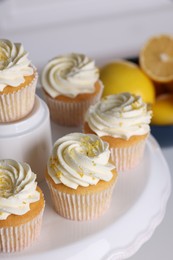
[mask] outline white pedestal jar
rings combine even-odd
[[[43,181],[45,172],[47,160],[50,154],[52,146],[52,142],[50,122],[49,111],[45,102],[36,95],[35,101],[34,108],[28,116],[21,120],[16,122],[4,124],[0,124],[0,159],[14,159],[20,161],[27,162],[32,168],[33,172],[37,174],[37,182]]]

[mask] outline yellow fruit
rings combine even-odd
[[[155,90],[154,86],[152,82],[142,71],[135,63],[130,62],[122,60],[118,60],[120,61],[115,61],[104,66],[100,71],[100,77],[103,83],[105,88],[104,89],[103,96],[109,95],[112,94],[117,94],[123,92],[130,92],[141,96],[145,102],[149,103],[153,103],[155,100]]]
[[[161,35],[150,38],[147,42],[146,42],[141,51],[139,56],[140,65],[144,72],[153,80],[157,82],[168,82],[173,81],[173,37],[169,35]]]
[[[152,107],[153,113],[152,122],[150,123],[157,125],[172,125],[173,123],[173,94],[163,94],[157,97],[155,104],[154,103]]]

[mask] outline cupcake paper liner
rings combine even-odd
[[[42,219],[44,208],[40,213],[40,214],[30,221],[24,224],[18,226],[12,227],[6,227],[0,228],[0,252],[5,253],[10,253],[19,251],[23,250],[31,245],[33,241],[35,241],[38,237],[41,231]]]
[[[144,139],[139,142],[128,147],[127,147],[120,148],[110,147],[111,154],[111,158],[112,160],[115,164],[117,171],[123,171],[131,169],[138,165],[141,160],[143,156],[146,140],[147,139]]]
[[[31,112],[32,109],[34,105],[35,97],[35,90],[37,82],[38,77],[38,73],[35,70],[35,76],[31,83],[28,85],[15,92],[7,94],[4,94],[0,95],[0,123],[6,123],[15,121],[20,119],[24,117]]]
[[[89,106],[94,104],[98,101],[100,100],[102,93],[103,89],[103,85],[100,81],[100,91],[96,94],[98,95],[93,95],[90,99],[82,100],[84,101],[72,102],[65,102],[54,99],[50,97],[45,93],[44,94],[45,99],[50,111],[50,113],[51,119],[61,125],[66,126],[77,126],[82,125],[86,111],[88,110]]]
[[[104,190],[97,193],[85,194],[84,195],[78,194],[69,194],[61,192],[56,189],[49,183],[48,184],[50,191],[55,210],[58,214],[68,219],[72,220],[76,220],[80,221],[96,219],[97,218],[105,212],[106,212],[110,205],[113,189],[115,185],[115,181],[113,185],[112,185],[108,188]]]

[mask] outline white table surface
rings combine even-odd
[[[39,4],[42,1],[37,1],[36,5],[38,16],[34,11],[34,6],[36,1],[13,1],[9,0],[1,2],[0,11],[0,26],[1,38],[6,38],[15,41],[22,42],[28,51],[33,62],[40,70],[45,63],[51,58],[59,54],[75,51],[85,53],[95,58],[100,64],[115,58],[137,55],[142,44],[151,36],[155,34],[166,33],[173,33],[173,5],[172,1],[163,0],[162,1],[140,1],[147,4],[142,8],[138,5],[139,1],[129,1],[129,8],[123,10],[124,6],[119,6],[120,1],[94,1],[96,5],[95,11],[97,15],[95,17],[93,12],[94,8],[90,8],[91,1],[89,0],[85,10],[83,7],[82,18],[77,19],[73,9],[68,15],[70,20],[63,20],[63,15],[59,17],[54,11],[52,17],[50,10],[45,8],[40,9]],[[166,213],[162,222],[156,229],[151,239],[144,244],[135,255],[129,258],[133,260],[164,260],[173,260],[173,193],[172,193],[168,202]],[[162,148],[163,153],[168,163],[171,173],[173,179],[173,143],[172,146]],[[62,6],[63,1],[59,1],[60,7],[64,7],[63,11],[66,11],[66,1],[64,1],[64,5]],[[56,10],[55,1],[51,0],[53,8]],[[39,12],[42,12],[42,19],[39,20]],[[82,2],[73,0],[74,4]],[[21,5],[18,9],[17,2]],[[52,19],[47,19],[49,14]],[[173,138],[173,131],[170,137]],[[44,16],[46,20],[43,23]],[[149,5],[152,2],[153,6]],[[110,3],[110,8],[107,7]]]

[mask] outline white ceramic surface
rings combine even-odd
[[[113,194],[112,203],[110,208],[107,213],[97,220],[89,222],[77,222],[67,220],[57,215],[52,208],[48,189],[44,181],[41,185],[44,191],[46,200],[46,208],[43,221],[43,226],[40,239],[29,249],[21,253],[12,255],[1,255],[0,259],[21,260],[31,260],[35,259],[39,260],[54,259],[82,260],[119,259],[126,259],[135,253],[151,236],[156,228],[162,220],[164,216],[168,199],[171,191],[171,183],[169,170],[160,148],[154,138],[150,137],[145,150],[144,158],[140,165],[134,170],[129,171],[119,175],[119,179],[115,190]]]
[[[14,159],[25,162],[29,163],[33,171],[38,174],[37,179],[39,183],[44,177],[46,162],[51,150],[52,146],[52,141],[50,124],[49,111],[46,104],[36,95],[35,101],[34,108],[28,116],[21,120],[16,122],[5,124],[0,124],[0,159],[9,158]]]

